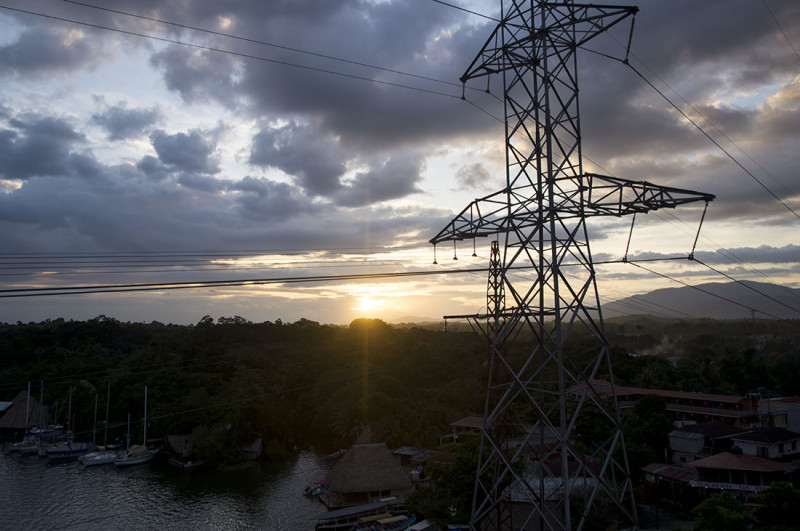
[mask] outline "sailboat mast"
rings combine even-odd
[[[144,412],[144,416],[143,439],[143,444],[146,448],[146,443],[147,421],[147,386],[145,386]]]
[[[94,416],[93,432],[93,436],[92,447],[96,446],[96,432],[97,412],[98,400],[98,396],[95,392]]]
[[[41,380],[40,397],[38,424],[39,429],[38,436],[38,443],[41,448],[42,444],[42,437],[47,425],[46,422],[46,415],[43,420],[44,411],[43,392],[44,383],[43,379]]]
[[[26,415],[25,428],[25,432],[23,435],[23,439],[26,434],[27,436],[27,431],[29,427],[30,411],[30,382],[29,380],[27,389],[26,406]]]
[[[68,406],[67,425],[67,440],[71,439],[71,406],[72,392],[72,388],[70,385],[69,390]]]
[[[108,383],[107,396],[106,413],[104,431],[104,446],[107,446],[107,439],[108,421],[110,401],[110,382]]]

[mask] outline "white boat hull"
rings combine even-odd
[[[116,452],[110,451],[105,451],[101,452],[92,452],[79,457],[79,461],[86,466],[90,466],[114,463],[115,461],[120,459],[120,455]]]
[[[131,466],[135,465],[144,464],[152,460],[157,452],[157,450],[151,450],[140,455],[134,456],[127,455],[120,458],[113,460],[114,464],[118,467]]]

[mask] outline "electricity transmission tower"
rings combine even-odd
[[[494,75],[502,76],[505,118],[506,184],[502,190],[472,202],[431,240],[432,244],[494,235],[487,293],[487,313],[485,333],[490,352],[488,384],[470,527],[477,529],[580,529],[610,515],[616,525],[636,528],[637,520],[619,413],[614,397],[613,379],[586,225],[591,216],[619,216],[714,199],[711,195],[583,172],[578,98],[577,49],[627,18],[632,32],[635,7],[583,5],[569,1],[501,0],[502,19],[463,76],[462,82]],[[610,389],[599,389],[600,378],[612,383]]]

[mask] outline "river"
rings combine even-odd
[[[314,529],[315,516],[328,510],[319,501],[303,496],[302,491],[310,481],[324,478],[328,467],[324,459],[308,449],[280,463],[258,463],[250,469],[222,473],[200,470],[185,472],[165,463],[155,462],[133,467],[117,469],[114,464],[86,467],[76,461],[53,463],[44,458],[14,454],[0,456],[0,528],[9,529],[228,529],[307,530]]]

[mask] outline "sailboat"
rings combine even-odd
[[[72,433],[70,429],[71,414],[72,386],[69,389],[69,402],[67,418],[68,423],[67,436],[67,440],[62,444],[57,444],[46,449],[45,452],[48,459],[62,459],[78,457],[87,453],[93,448],[92,444],[84,441],[76,442],[72,440]]]
[[[114,448],[110,449],[107,444],[108,419],[110,400],[110,382],[108,385],[106,411],[104,439],[104,443],[102,449],[83,455],[78,459],[86,466],[100,465],[112,463],[116,460],[120,458],[119,452]],[[97,395],[95,395],[95,435],[96,433],[96,422],[97,400]],[[94,444],[94,435],[93,442]]]
[[[147,388],[145,385],[144,417],[143,426],[143,444],[130,447],[130,414],[128,414],[128,429],[125,455],[119,458],[114,460],[114,464],[118,467],[137,465],[146,463],[152,460],[158,451],[158,449],[152,450],[148,449],[146,445],[147,415]]]

